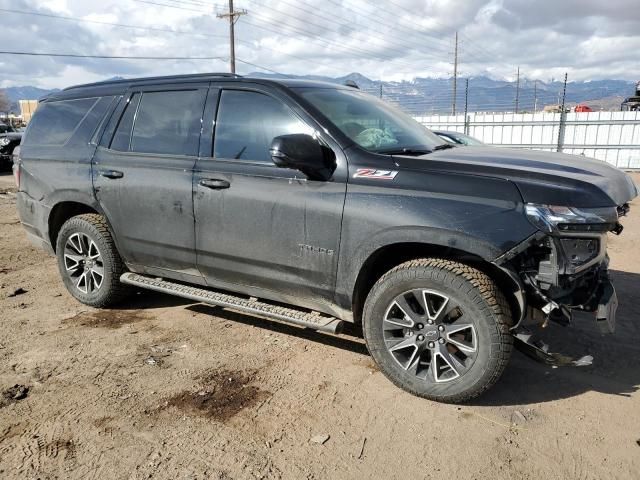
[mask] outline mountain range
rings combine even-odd
[[[459,79],[456,83],[457,91],[455,96],[456,113],[464,112],[466,95],[468,111],[503,112],[516,111],[516,92],[518,99],[518,112],[540,110],[546,105],[561,103],[564,82],[558,80],[538,81],[522,78],[517,90],[515,82],[493,79],[483,76],[468,78],[468,92],[466,79]],[[303,76],[263,73],[252,73],[248,75],[264,78],[294,78],[316,80],[342,84],[352,80],[362,90],[397,104],[407,112],[415,115],[426,114],[447,114],[452,111],[453,97],[453,83],[451,78],[416,78],[410,81],[376,81],[356,72],[342,77],[312,76]],[[596,80],[592,81],[568,82],[565,101],[568,106],[583,102],[596,110],[618,110],[623,99],[632,95],[634,90],[634,82],[622,80]],[[31,86],[4,88],[15,112],[18,112],[18,99],[36,99],[56,90],[49,90]]]

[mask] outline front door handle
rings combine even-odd
[[[98,173],[102,176],[106,178],[113,179],[119,179],[123,177],[124,173],[120,171],[114,170],[102,170]]]
[[[212,189],[226,189],[230,187],[230,182],[220,179],[201,179],[199,182],[200,185]]]

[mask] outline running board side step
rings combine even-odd
[[[254,299],[245,298],[226,293],[176,283],[159,278],[145,276],[134,273],[128,272],[119,277],[121,282],[127,284],[200,302],[262,317],[316,330],[336,334],[340,333],[344,324],[343,321],[323,314],[275,305]]]

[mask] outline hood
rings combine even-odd
[[[452,148],[417,157],[397,156],[393,157],[398,167],[403,168],[430,171],[440,171],[505,179],[514,182],[520,191],[525,202],[588,208],[618,206],[628,202],[637,195],[638,191],[631,177],[619,169],[604,162],[586,157],[549,152],[491,147],[466,146],[462,148]]]

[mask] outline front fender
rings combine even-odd
[[[426,172],[400,172],[394,180],[384,183],[361,182],[349,184],[345,203],[336,284],[336,302],[346,308],[352,305],[354,288],[361,270],[370,258],[383,248],[400,244],[421,244],[431,255],[444,255],[454,250],[457,255],[466,253],[489,263],[534,233],[535,229],[526,219],[521,198],[514,184],[505,180]]]

